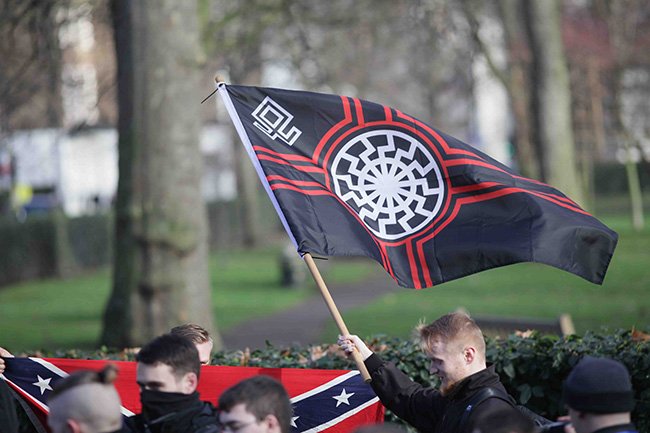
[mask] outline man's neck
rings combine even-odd
[[[619,425],[630,424],[631,420],[630,413],[615,413],[617,414],[596,415],[590,414],[584,421],[584,429],[580,429],[583,431],[577,431],[577,433],[592,433],[605,428]]]
[[[468,371],[469,373],[467,377],[484,370],[487,368],[485,361],[481,361],[483,362],[475,362],[471,365],[469,367]]]

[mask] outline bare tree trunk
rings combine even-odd
[[[139,345],[181,323],[195,322],[214,332],[208,267],[207,216],[200,188],[202,164],[199,142],[200,125],[198,83],[198,67],[200,60],[196,3],[192,1],[180,2],[169,0],[131,2],[126,0],[114,0],[118,62],[120,118],[120,179],[116,209],[116,254],[113,292],[105,313],[102,341],[111,346]]]
[[[247,153],[240,141],[239,137],[234,129],[231,132],[233,145],[238,201],[238,211],[242,232],[242,242],[244,247],[251,248],[257,244],[259,239],[259,209],[258,190],[259,182],[258,177]]]
[[[637,231],[641,231],[644,227],[645,220],[643,206],[643,198],[638,171],[638,162],[633,159],[631,155],[631,150],[633,147],[633,139],[623,119],[622,108],[623,89],[622,78],[622,71],[620,67],[615,72],[614,78],[615,82],[614,91],[614,105],[613,103],[614,124],[619,142],[619,147],[625,150],[624,154],[626,159],[623,163],[625,167],[630,201],[632,222],[633,228]]]
[[[623,75],[626,68],[635,63],[636,59],[632,62],[633,54],[632,46],[634,46],[637,33],[641,24],[638,19],[636,2],[626,2],[620,1],[609,3],[608,26],[616,57],[617,66],[614,72],[614,105],[613,105],[615,128],[619,142],[619,148],[624,150],[626,160],[624,162],[628,184],[632,216],[632,223],[635,230],[639,231],[643,229],[645,221],[643,206],[643,197],[639,179],[637,163],[632,157],[631,152],[634,142],[633,138],[624,120],[622,109],[624,88],[623,81]]]
[[[515,145],[517,152],[517,160],[521,172],[524,176],[536,179],[541,179],[541,168],[539,162],[540,158],[536,151],[533,140],[532,125],[530,121],[531,116],[530,89],[528,85],[524,52],[528,49],[522,37],[523,33],[520,22],[521,14],[521,0],[499,0],[498,5],[504,31],[510,66],[510,73],[505,84],[510,97],[513,116],[515,121]]]
[[[533,54],[537,61],[538,69],[537,74],[538,80],[537,85],[539,109],[539,134],[543,150],[545,178],[548,183],[558,188],[578,203],[584,203],[584,194],[577,168],[571,113],[571,97],[568,70],[564,53],[560,22],[560,8],[557,0],[527,2],[530,9],[530,27]]]
[[[626,173],[628,182],[628,188],[630,196],[633,228],[639,232],[643,230],[645,220],[643,206],[643,200],[639,178],[638,169],[638,163],[631,160],[625,162]]]
[[[242,231],[242,240],[244,247],[251,248],[259,243],[260,235],[259,223],[260,213],[259,192],[261,187],[257,175],[248,155],[240,141],[236,132],[233,127],[232,132],[234,151],[234,157],[238,199],[238,210]],[[253,38],[248,40],[246,48],[247,56],[232,63],[231,68],[232,75],[238,83],[248,82],[258,84],[261,79],[260,46],[262,42]]]
[[[479,34],[480,23],[478,14],[474,9],[478,2],[473,3],[466,0],[461,3],[465,15],[469,22],[473,38],[480,51],[484,55],[486,62],[494,77],[498,79],[507,91],[512,114],[514,118],[514,146],[516,150],[516,157],[519,170],[524,176],[540,180],[542,173],[540,158],[535,145],[533,125],[531,121],[532,115],[531,91],[528,78],[527,66],[528,48],[520,21],[523,14],[522,0],[497,0],[498,14],[503,28],[508,66],[501,69],[493,57],[489,45],[482,40]]]

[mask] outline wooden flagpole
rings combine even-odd
[[[337,325],[339,330],[342,335],[348,335],[350,334],[326,285],[312,257],[309,253],[305,253],[303,257],[315,281],[332,316]],[[362,359],[359,351],[355,350],[352,355],[357,367],[365,382],[371,382],[371,377]]]

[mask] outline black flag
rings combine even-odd
[[[596,219],[559,191],[543,183],[520,176],[504,165],[459,140],[393,108],[349,97],[297,91],[220,84],[220,94],[277,211],[298,252],[329,256],[368,256],[379,262],[401,286],[423,288],[495,267],[521,262],[539,262],[565,270],[598,284],[602,283],[617,242],[617,234]]]

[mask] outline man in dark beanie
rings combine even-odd
[[[576,365],[564,382],[563,391],[564,402],[568,408],[571,421],[576,433],[599,433],[636,432],[635,428],[631,421],[631,412],[634,407],[634,395],[628,370],[622,363],[611,359],[586,356]]]

